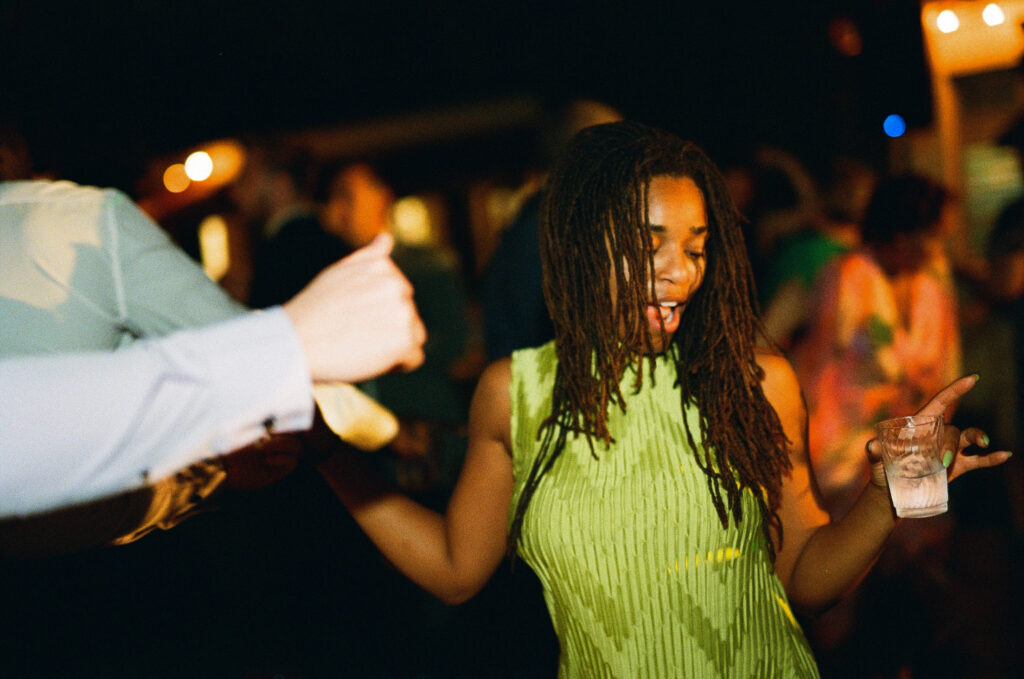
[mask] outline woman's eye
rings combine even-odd
[[[687,252],[688,256],[694,259],[702,259],[704,256],[704,251],[695,251],[691,250]]]

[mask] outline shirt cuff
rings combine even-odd
[[[239,318],[223,322],[195,332],[206,334],[202,339],[203,355],[211,357],[203,366],[203,379],[211,385],[212,401],[209,405],[211,413],[222,413],[209,439],[208,452],[212,455],[222,455],[251,444],[267,433],[282,433],[308,429],[313,422],[314,408],[312,382],[299,339],[289,318],[280,306],[249,313]],[[174,472],[181,465],[180,461],[169,461],[166,469],[150,469],[153,479]]]

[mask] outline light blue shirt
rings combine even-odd
[[[246,311],[204,273],[147,214],[120,191],[79,185],[68,181],[0,181],[0,357],[106,350],[127,344],[131,339],[162,336],[177,329],[196,327],[232,318]],[[135,494],[134,504],[146,506],[135,524],[120,526],[113,543],[128,543],[156,528],[170,528],[191,514],[202,500],[213,494],[226,477],[222,464],[204,461],[183,473],[154,484],[148,492]],[[39,528],[54,535],[61,534],[57,526]]]
[[[200,460],[225,453],[259,439],[269,426],[275,432],[302,430],[311,426],[313,411],[312,385],[299,340],[285,312],[278,307],[200,329],[180,331],[165,338],[141,341],[114,352],[79,353],[45,357],[20,357],[0,360],[0,518],[28,515],[84,502],[130,490],[158,480]]]

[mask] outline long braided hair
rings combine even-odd
[[[557,361],[551,412],[539,427],[540,448],[516,505],[509,535],[508,550],[515,559],[525,513],[538,484],[563,451],[569,434],[585,436],[596,458],[595,442],[613,443],[607,424],[608,407],[627,408],[620,384],[626,367],[636,369],[635,390],[642,386],[645,362],[653,373],[655,360],[650,330],[643,310],[654,299],[653,256],[647,217],[647,185],[656,176],[690,177],[701,190],[708,215],[705,280],[689,302],[667,352],[674,358],[682,411],[692,402],[700,414],[699,433],[685,428],[723,527],[742,519],[741,496],[745,490],[751,491],[759,506],[769,554],[775,559],[770,526],[782,531],[777,512],[783,476],[791,468],[781,423],[759,385],[764,373],[754,359],[757,337],[767,338],[755,312],[753,278],[734,207],[719,170],[698,147],[671,134],[629,121],[589,127],[575,136],[551,172],[542,209],[540,238],[545,300],[554,323]]]

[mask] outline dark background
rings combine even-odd
[[[922,50],[917,1],[857,0],[786,2],[570,2],[334,1],[102,0],[90,3],[0,1],[0,98],[26,121],[38,167],[79,182],[119,187],[133,194],[149,160],[210,139],[360,123],[514,97],[534,97],[549,103],[582,96],[605,100],[628,115],[696,139],[722,164],[737,158],[755,143],[771,143],[793,151],[813,168],[840,154],[858,156],[884,167],[888,145],[880,126],[886,114],[901,113],[912,127],[930,124],[930,94]],[[388,567],[314,475],[300,473],[260,495],[234,498],[213,511],[127,546],[48,560],[4,564],[0,571],[0,598],[6,609],[0,636],[0,676],[39,677],[364,677],[552,677],[557,650],[541,600],[525,568],[513,574],[503,568],[480,596],[464,606],[446,609]],[[437,173],[515,170],[523,163],[521,143],[530,136],[505,132],[402,150],[400,159],[411,191]],[[828,38],[828,22],[842,15],[855,21],[864,45],[859,56],[840,56]]]
[[[0,71],[3,97],[28,113],[39,163],[75,180],[127,188],[146,158],[212,138],[364,121],[522,93],[548,100],[587,95],[607,101],[632,116],[695,139],[724,161],[754,141],[781,144],[813,164],[839,152],[884,159],[885,143],[880,124],[887,113],[900,112],[912,126],[929,123],[930,101],[920,35],[919,3],[906,0],[840,0],[836,2],[577,2],[423,0],[419,2],[123,0],[79,3],[59,2],[0,2]],[[828,40],[828,21],[845,15],[860,29],[864,50],[856,57],[841,57]]]

